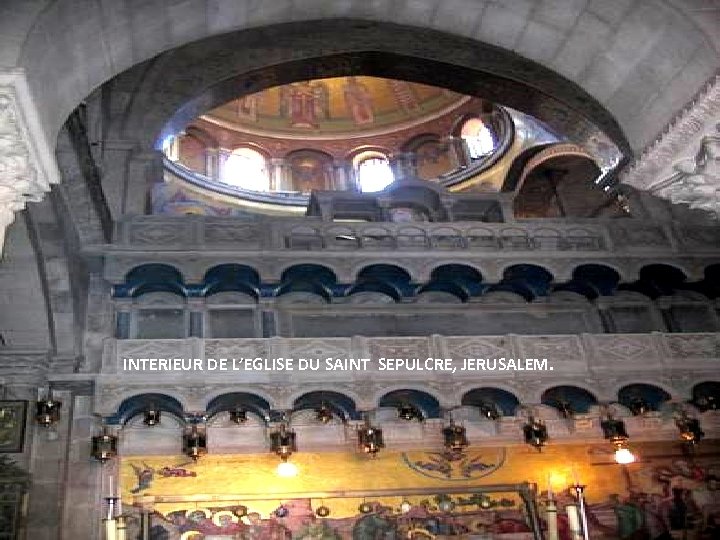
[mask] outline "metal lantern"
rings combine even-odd
[[[624,443],[629,439],[624,422],[613,418],[609,416],[607,419],[601,422],[601,427],[605,438],[616,444]]]
[[[357,430],[358,444],[359,448],[374,458],[380,450],[385,447],[383,439],[382,429],[371,426],[367,420],[365,424]]]
[[[147,426],[151,427],[155,426],[159,424],[161,419],[161,410],[155,407],[151,407],[144,411],[143,422]]]
[[[548,439],[548,434],[546,425],[540,420],[535,419],[534,417],[530,416],[527,423],[522,427],[525,442],[540,451],[547,441]]]
[[[323,505],[317,508],[315,512],[318,517],[324,517],[322,518],[329,516],[331,512],[329,508],[327,506]]]
[[[422,412],[418,408],[413,405],[409,403],[403,403],[397,408],[398,414],[398,418],[408,421],[411,421],[416,419],[420,422],[423,418]]]
[[[197,425],[194,425],[190,428],[185,430],[183,437],[183,453],[195,461],[196,461],[203,455],[207,454],[207,439],[204,430],[199,429]]]
[[[279,518],[283,518],[288,516],[290,512],[287,506],[281,504],[274,512],[275,516]]]
[[[118,437],[115,435],[108,432],[107,428],[103,428],[103,433],[92,437],[91,455],[103,464],[104,464],[109,460],[117,456]]]
[[[637,396],[633,397],[628,405],[628,407],[634,416],[641,416],[646,414],[652,410],[652,408],[648,402],[644,398]]]
[[[560,400],[557,404],[557,408],[560,414],[563,418],[568,419],[572,418],[575,412],[572,407],[571,403],[565,400]]]
[[[322,403],[319,408],[315,409],[316,419],[319,422],[323,424],[327,424],[331,422],[334,416],[332,410],[324,403]]]
[[[444,446],[448,449],[454,452],[462,452],[464,448],[468,446],[468,441],[465,427],[456,424],[451,420],[449,425],[443,428],[442,432],[444,440]]]
[[[372,512],[373,510],[373,505],[367,502],[362,502],[358,507],[358,511],[362,514],[367,514]]]
[[[697,444],[699,442],[704,438],[705,434],[702,430],[698,419],[692,418],[684,414],[680,418],[676,419],[676,424],[680,432],[680,436],[683,441],[691,445]]]
[[[496,405],[490,402],[484,402],[479,405],[480,412],[482,416],[489,420],[494,421],[499,419],[500,415]]]
[[[230,419],[233,423],[238,424],[242,424],[246,422],[248,418],[247,415],[247,411],[241,407],[236,407],[230,411]]]
[[[60,411],[62,404],[61,402],[50,397],[46,398],[48,399],[41,400],[36,403],[36,423],[45,427],[50,427],[57,423],[60,419]]]
[[[296,435],[294,431],[288,429],[285,423],[282,423],[279,429],[270,433],[271,451],[277,454],[283,461],[287,461],[292,454],[297,450],[296,439]]]

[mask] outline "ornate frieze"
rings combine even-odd
[[[2,249],[5,229],[14,221],[14,213],[25,208],[26,203],[39,201],[50,188],[50,184],[58,181],[59,177],[55,160],[39,121],[23,72],[19,70],[0,70],[0,253]]]
[[[692,208],[710,211],[720,215],[720,75],[716,75],[697,96],[669,125],[659,138],[648,147],[636,161],[621,174],[621,181],[634,187],[654,193],[675,203],[687,204]]]
[[[697,383],[713,379],[707,374],[716,372],[720,356],[720,334],[653,334],[622,334],[467,336],[316,338],[281,338],[150,340],[106,340],[102,369],[97,378],[99,412],[110,414],[126,396],[161,391],[177,397],[190,410],[201,410],[213,396],[240,389],[265,395],[275,409],[288,408],[299,392],[327,388],[357,396],[359,408],[374,408],[374,401],[390,389],[409,384],[424,388],[446,406],[459,405],[463,393],[472,388],[497,384],[511,388],[526,403],[537,403],[543,390],[555,385],[575,384],[593,390],[599,400],[612,400],[620,387],[631,381],[640,381],[677,389],[676,398],[688,399],[690,388]],[[268,373],[266,366],[252,371],[235,370],[230,362],[226,371],[212,370],[181,372],[169,370],[124,370],[122,360],[128,358],[261,358],[266,359],[295,358],[294,369]],[[328,370],[325,358],[370,358],[361,370],[353,368]],[[420,359],[422,369],[389,369],[378,362],[378,358]],[[451,359],[456,370],[427,369],[426,358]],[[319,369],[299,369],[298,358],[320,358]],[[515,359],[513,365],[491,362],[468,364],[465,359]],[[547,365],[526,364],[526,358],[547,358]]]

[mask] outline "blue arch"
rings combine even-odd
[[[448,264],[436,267],[431,273],[431,277],[430,282],[454,282],[464,290],[468,296],[473,296],[481,294],[485,287],[482,283],[483,279],[481,272],[471,266],[460,264]]]
[[[282,274],[281,279],[281,283],[285,283],[299,281],[306,281],[320,283],[329,288],[337,282],[337,276],[332,270],[325,266],[316,264],[302,264],[294,265],[286,269]]]
[[[178,400],[165,394],[157,393],[147,393],[130,397],[122,402],[118,408],[117,412],[110,418],[110,423],[126,423],[132,418],[151,408],[169,413],[181,420],[184,421],[184,414],[182,406]]]
[[[616,270],[608,266],[599,264],[584,264],[575,268],[573,272],[573,282],[586,284],[590,286],[601,295],[610,295],[614,293],[620,281],[620,275]]]
[[[438,418],[442,415],[439,403],[437,399],[428,393],[419,390],[411,389],[400,389],[388,393],[382,396],[379,402],[379,407],[388,407],[397,408],[405,404],[410,404],[417,408],[422,414],[424,418]]]
[[[572,412],[579,413],[587,413],[591,407],[598,403],[597,398],[590,392],[582,388],[574,386],[565,385],[550,388],[544,391],[541,398],[541,403],[562,410],[567,406]]]
[[[344,420],[360,420],[363,416],[357,411],[355,401],[346,395],[338,392],[330,391],[314,391],[302,395],[295,399],[293,405],[293,410],[316,409],[323,405],[329,407],[336,416]]]
[[[512,393],[506,390],[494,387],[481,387],[470,390],[462,396],[461,403],[464,406],[468,406],[479,407],[491,405],[496,407],[505,416],[513,416],[520,403],[519,399]]]
[[[652,410],[658,410],[661,404],[671,399],[671,396],[663,389],[653,385],[642,383],[637,383],[624,386],[618,392],[618,401],[623,405],[630,408],[636,399],[642,399],[649,405]]]
[[[113,287],[113,297],[134,297],[153,292],[168,292],[184,296],[187,296],[187,288],[185,287],[182,275],[177,268],[170,265],[159,263],[148,263],[133,268],[126,274],[124,283]]]
[[[265,399],[255,394],[244,392],[233,392],[220,395],[211,400],[206,408],[209,418],[225,411],[231,411],[239,407],[255,414],[261,418],[266,422],[269,420],[271,407]]]
[[[250,266],[238,264],[222,264],[213,267],[207,271],[203,279],[203,295],[209,295],[229,291],[236,291],[250,294],[256,298],[259,296],[259,292],[260,278],[258,272]]]

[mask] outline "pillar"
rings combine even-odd
[[[154,184],[163,181],[163,164],[161,151],[150,151],[148,152],[138,152],[132,155],[128,163],[127,179],[123,198],[124,202],[122,210],[124,214],[139,215],[144,215],[148,209],[150,190]]]

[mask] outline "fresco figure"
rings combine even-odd
[[[372,124],[374,121],[374,115],[372,103],[372,96],[367,86],[351,76],[347,78],[346,82],[343,88],[344,95],[347,108],[356,125],[361,125]]]
[[[155,470],[144,463],[142,467],[132,464],[131,465],[137,479],[137,486],[129,491],[135,495],[136,494],[143,490],[150,488],[154,477]]]
[[[312,84],[312,90],[314,98],[315,116],[321,119],[326,120],[330,118],[330,93],[327,85],[323,82],[316,82]]]
[[[237,115],[239,119],[253,122],[257,122],[258,118],[258,110],[262,97],[262,92],[258,92],[243,97],[238,100],[238,104]]]
[[[313,128],[317,127],[316,104],[315,106],[316,97],[312,87],[308,81],[290,84],[288,99],[289,97],[290,126],[296,128]]]
[[[670,533],[670,522],[665,501],[661,495],[651,494],[644,506],[644,514],[645,522],[649,535],[650,540],[672,540],[672,536]]]
[[[638,540],[644,536],[644,519],[642,509],[636,505],[631,503],[628,499],[621,500],[619,494],[611,494],[609,498],[617,519],[617,529],[618,535],[621,540]]]
[[[364,516],[356,521],[352,529],[352,540],[383,540],[396,538],[396,529],[394,523],[389,518],[385,516],[387,509],[382,509],[379,513],[375,513]]]
[[[305,524],[297,534],[293,536],[293,540],[342,540],[342,538],[336,531],[331,528],[325,520],[318,520],[315,516],[311,516],[310,520]]]

